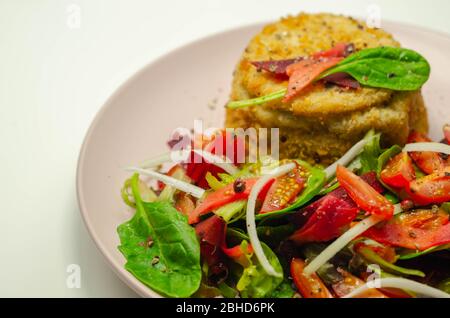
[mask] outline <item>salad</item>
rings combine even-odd
[[[433,142],[423,134],[412,132],[406,145],[384,149],[380,144],[380,134],[371,131],[339,160],[326,168],[295,159],[278,161],[265,156],[254,163],[240,163],[236,154],[221,161],[215,150],[220,145],[237,149],[245,143],[240,136],[219,131],[211,138],[192,141],[184,151],[186,160],[170,164],[170,154],[164,154],[127,170],[134,173],[123,183],[122,199],[134,212],[133,218],[118,227],[119,249],[126,259],[125,268],[149,288],[167,297],[333,298],[352,297],[386,298],[395,297],[450,297],[450,125],[443,128],[445,137],[441,142]]]

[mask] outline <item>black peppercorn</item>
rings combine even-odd
[[[238,180],[237,178],[233,184],[233,189],[235,193],[241,193],[245,191],[245,186],[246,188],[245,182],[238,178]]]

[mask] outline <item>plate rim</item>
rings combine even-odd
[[[83,173],[86,153],[88,149],[89,142],[98,124],[114,99],[118,96],[137,78],[148,69],[172,55],[176,55],[180,51],[207,41],[220,35],[251,27],[258,28],[262,28],[263,26],[277,20],[255,22],[224,29],[190,41],[175,47],[153,59],[147,62],[136,70],[132,75],[128,77],[120,84],[116,87],[111,95],[107,99],[103,101],[102,106],[98,109],[85,133],[79,152],[76,167],[76,191],[78,208],[85,226],[96,248],[107,261],[108,265],[119,278],[123,282],[136,293],[142,297],[160,298],[165,296],[158,293],[137,279],[122,266],[117,265],[108,249],[101,241],[92,225],[89,219],[88,210],[82,188],[83,180]],[[383,19],[383,24],[409,28],[428,33],[440,36],[450,41],[450,34],[440,30],[435,30],[431,28],[412,24],[412,23]],[[350,16],[360,20],[361,17],[343,14],[345,16]]]

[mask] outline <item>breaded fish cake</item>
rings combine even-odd
[[[280,128],[281,143],[280,148],[280,158],[299,158],[320,163],[327,164],[341,156],[371,128],[383,133],[383,141],[386,145],[393,144],[404,144],[411,128],[427,133],[428,125],[425,106],[420,91],[412,92],[398,92],[386,89],[363,87],[359,89],[349,89],[317,83],[307,89],[288,103],[277,101],[242,109],[227,110],[225,127],[253,127]],[[294,17],[288,17],[264,27],[262,31],[251,40],[235,70],[232,87],[231,100],[242,100],[269,94],[287,87],[287,81],[278,80],[266,72],[257,70],[250,62],[257,61],[284,59],[310,55],[316,52],[330,49],[337,43],[354,43],[356,50],[360,49],[383,46],[400,46],[390,34],[380,29],[370,29],[363,23],[352,18],[328,14],[301,14]]]

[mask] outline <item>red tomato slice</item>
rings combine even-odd
[[[318,276],[314,273],[308,276],[304,275],[303,270],[304,272],[305,262],[298,258],[294,258],[291,263],[290,269],[291,275],[296,286],[301,295],[306,298],[334,298],[326,286]]]
[[[421,178],[415,180],[410,183],[407,188],[407,192],[414,203],[418,205],[424,205],[444,203],[445,202],[450,201],[450,167],[447,167],[442,170]]]
[[[385,219],[390,219],[393,215],[394,209],[394,205],[361,178],[339,164],[336,170],[337,179],[342,187],[343,187],[359,208],[370,213],[371,214],[379,216]]]
[[[247,199],[253,186],[258,179],[259,178],[251,178],[249,179],[243,179],[245,186],[244,191],[237,193],[234,190],[234,184],[230,184],[218,190],[207,195],[205,199],[199,203],[195,209],[189,216],[189,224],[197,223],[200,216],[205,214],[228,203],[234,202],[234,201]]]
[[[416,250],[422,251],[435,246],[446,244],[450,242],[450,228],[449,217],[447,213],[441,210],[436,211],[430,210],[417,210],[407,213],[403,213],[395,217],[389,221],[373,227],[366,231],[362,236],[367,237],[384,244]]]
[[[445,166],[444,161],[438,153],[434,152],[410,152],[409,154],[410,156],[421,170],[427,174],[430,174],[437,171],[442,170]],[[430,142],[431,140],[425,135],[415,131],[412,131],[408,138],[408,143],[423,142]]]
[[[359,209],[353,200],[351,199],[343,188],[340,187],[333,191],[291,216],[290,221],[302,227],[289,237],[293,241],[300,244],[308,242],[323,242],[331,240],[341,235],[346,229],[358,214]],[[361,178],[368,183],[378,192],[382,193],[385,190],[377,180],[374,172],[365,173]],[[308,218],[305,224],[304,218]]]
[[[289,65],[286,70],[289,77],[288,90],[282,102],[288,102],[294,98],[300,92],[307,86],[313,82],[321,73],[334,66],[338,63],[344,58],[340,57],[329,57],[331,58],[309,59],[305,59],[298,62],[294,64]]]
[[[336,295],[340,298],[348,294],[357,288],[365,283],[363,280],[353,275],[346,271],[341,268],[337,268],[338,272],[343,276],[343,279],[337,283],[333,284],[332,288]],[[388,297],[376,289],[371,289],[357,296],[357,298],[388,298]]]
[[[265,198],[261,209],[259,213],[261,214],[275,211],[280,210],[284,208],[290,204],[298,195],[303,189],[305,185],[308,172],[302,167],[297,164],[293,170],[286,174],[280,177],[278,177],[269,189]]]
[[[402,152],[391,159],[381,173],[381,178],[383,182],[392,187],[399,188],[407,186],[411,181],[415,179],[415,171],[411,160],[407,153]]]

